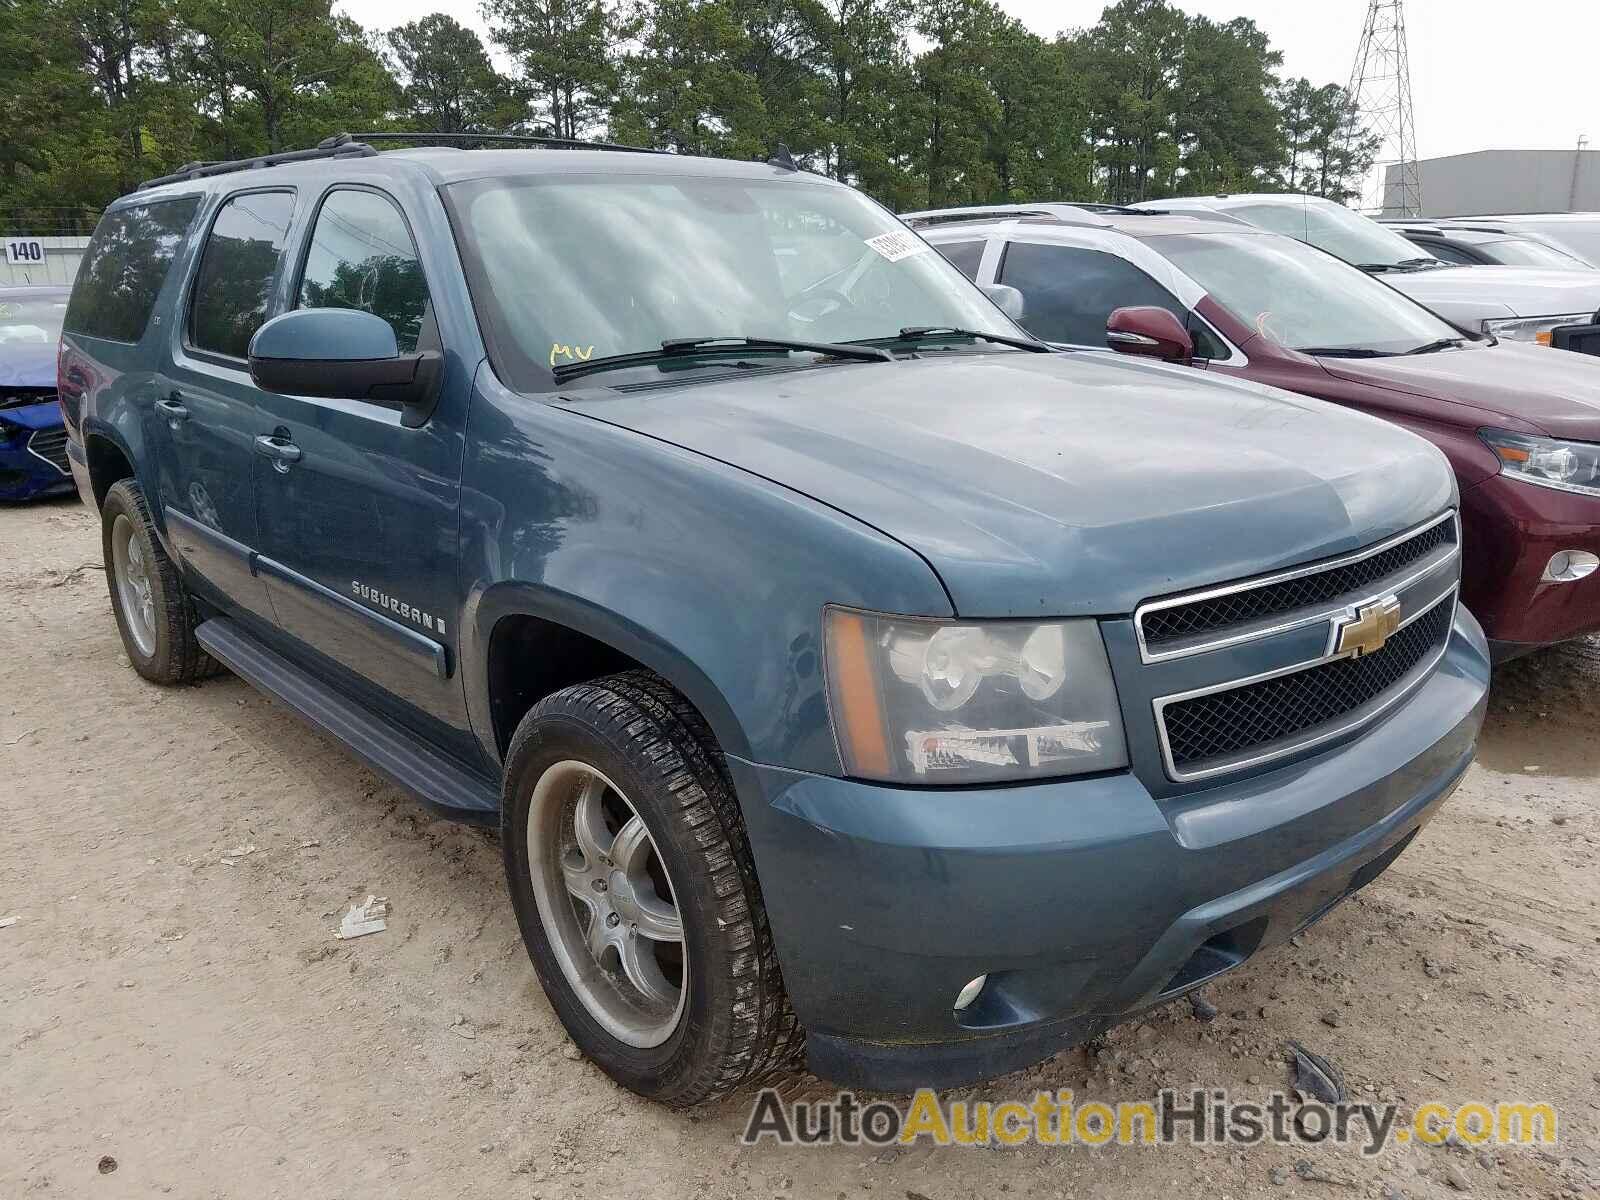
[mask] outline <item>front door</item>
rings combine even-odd
[[[446,395],[423,428],[407,428],[397,410],[375,403],[260,393],[261,429],[272,444],[255,457],[255,485],[261,541],[259,565],[290,652],[320,674],[445,748],[475,756],[455,656],[459,612],[457,518],[466,397]],[[381,316],[393,326],[401,353],[440,348],[426,283],[408,224],[389,195],[364,187],[340,186],[329,191],[318,206],[290,306],[355,308]]]
[[[253,446],[261,417],[246,360],[249,339],[270,312],[295,204],[293,191],[272,190],[238,193],[224,200],[210,226],[183,309],[182,328],[174,332],[158,383],[153,416],[166,448],[162,500],[168,533],[197,591],[231,614],[270,625],[272,615],[266,589],[254,571],[253,556],[259,542],[252,478],[256,457]]]

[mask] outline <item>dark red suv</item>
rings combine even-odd
[[[909,222],[977,283],[1015,287],[1026,302],[1021,324],[1056,345],[1146,355],[1241,377],[1356,408],[1404,425],[1435,443],[1449,458],[1459,480],[1464,537],[1464,598],[1487,630],[1499,659],[1600,629],[1600,359],[1466,333],[1361,270],[1302,242],[1227,220],[1046,204],[912,214]],[[1249,454],[1249,430],[1240,430],[1240,454]]]

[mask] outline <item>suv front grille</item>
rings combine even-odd
[[[1446,518],[1380,551],[1355,559],[1334,560],[1325,571],[1312,567],[1297,571],[1292,578],[1265,581],[1259,586],[1244,584],[1219,594],[1201,595],[1191,602],[1142,609],[1138,616],[1145,646],[1154,651],[1199,637],[1303,609],[1326,605],[1352,593],[1370,590],[1374,583],[1387,579],[1457,541],[1455,520]]]
[[[66,448],[68,436],[65,428],[59,428],[37,430],[30,436],[27,446],[32,454],[52,465],[63,475],[69,474],[71,470]]]
[[[1345,718],[1360,720],[1375,703],[1438,658],[1450,635],[1455,607],[1453,591],[1394,634],[1382,648],[1366,656],[1341,658],[1236,687],[1163,703],[1157,714],[1167,752],[1169,770],[1179,779],[1243,765],[1255,757],[1292,752],[1294,741],[1317,741]]]

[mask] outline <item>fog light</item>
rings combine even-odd
[[[974,1002],[985,985],[987,978],[986,974],[977,977],[966,984],[959,992],[954,1003],[954,1010],[958,1012],[966,1009]]]
[[[1542,582],[1562,583],[1580,580],[1594,573],[1600,566],[1600,557],[1588,552],[1576,550],[1559,551],[1549,560],[1542,577]]]

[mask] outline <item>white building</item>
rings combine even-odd
[[[79,263],[90,240],[87,236],[62,237],[58,236],[35,237],[22,234],[0,233],[0,287],[50,284],[71,285],[74,281]],[[6,248],[14,241],[18,247],[13,250]],[[34,258],[34,243],[40,255]]]
[[[1388,164],[1384,177],[1385,216],[1417,215],[1431,217],[1527,213],[1600,211],[1600,150],[1488,150],[1418,161],[1421,214],[1406,214],[1399,209],[1399,165]]]

